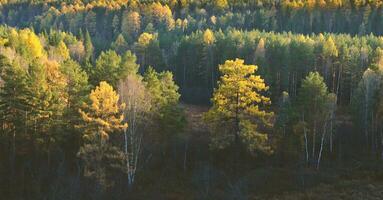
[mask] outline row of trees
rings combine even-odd
[[[254,75],[257,67],[253,65],[245,65],[243,60],[238,59],[226,61],[219,69],[222,75],[217,88],[213,95],[213,106],[205,115],[205,120],[209,125],[211,136],[211,147],[218,149],[223,149],[231,146],[233,151],[237,151],[236,158],[240,157],[240,153],[249,152],[253,154],[261,152],[271,154],[276,146],[271,142],[270,138],[279,139],[281,143],[293,141],[295,150],[290,151],[290,157],[292,152],[299,155],[303,155],[300,149],[304,149],[304,155],[307,165],[314,165],[319,168],[325,141],[329,138],[332,146],[332,134],[334,129],[333,125],[336,107],[336,96],[328,92],[327,87],[323,79],[318,72],[312,72],[304,79],[299,93],[299,97],[293,102],[289,99],[288,92],[283,94],[282,101],[278,111],[274,135],[270,135],[270,130],[268,130],[273,124],[274,113],[270,112],[270,99],[262,95],[268,88],[261,77]],[[326,132],[330,132],[330,137],[326,137]],[[294,160],[298,160],[303,156],[298,156]],[[310,137],[313,142],[308,142]],[[319,150],[315,149],[319,145]]]
[[[181,87],[181,91],[184,100],[191,102],[202,102],[207,103],[215,87],[220,73],[216,67],[228,59],[239,57],[244,58],[246,63],[254,63],[260,66],[259,72],[270,87],[268,94],[276,103],[284,91],[289,93],[290,98],[296,99],[302,79],[311,71],[318,71],[324,78],[324,82],[329,86],[329,91],[335,94],[337,105],[347,106],[356,101],[356,97],[360,92],[358,84],[363,77],[365,72],[368,68],[379,69],[382,58],[382,38],[373,36],[353,37],[346,35],[323,34],[307,36],[288,33],[280,34],[255,31],[245,31],[229,30],[224,32],[220,31],[215,32],[208,29],[203,32],[199,31],[188,36],[184,36],[169,47],[161,48],[161,35],[149,33],[144,33],[138,36],[138,41],[132,45],[138,57],[137,61],[141,66],[141,73],[147,70],[152,65],[158,71],[169,69],[174,72],[176,81]],[[100,81],[105,80],[117,89],[119,81],[131,73],[138,70],[135,57],[128,49],[129,45],[115,41],[112,45],[116,51],[110,50],[103,52],[96,58],[90,33],[81,34],[79,42],[73,35],[52,31],[43,35],[49,43],[57,47],[47,47],[48,57],[61,61],[67,59],[69,55],[82,64],[84,71],[88,73],[90,84],[97,85]],[[163,49],[174,48],[170,51],[164,54]],[[9,42],[4,38],[4,43]]]
[[[347,136],[342,136],[343,132],[338,127],[344,122],[338,122],[337,96],[327,88],[324,78],[317,72],[310,72],[302,81],[297,97],[290,97],[287,92],[283,92],[280,99],[275,108],[276,116],[270,109],[270,98],[264,96],[269,88],[261,77],[256,75],[257,66],[244,64],[244,60],[237,59],[235,60],[227,60],[224,64],[219,66],[221,77],[217,88],[214,92],[212,100],[213,105],[205,115],[204,120],[208,125],[211,135],[210,146],[214,149],[227,149],[228,147],[237,152],[236,159],[245,152],[253,154],[261,152],[269,154],[276,149],[277,154],[281,155],[280,161],[302,160],[307,165],[319,169],[321,161],[326,153],[330,158],[338,153],[345,137],[354,137],[363,148],[357,150],[379,159],[383,157],[382,128],[382,105],[383,99],[382,80],[383,76],[382,65],[375,69],[373,65],[365,71],[358,85],[354,101],[355,123],[360,125],[358,131],[349,132]],[[269,130],[274,125],[274,131]]]
[[[213,32],[209,29],[203,32],[197,32],[181,38],[179,45],[176,40],[170,47],[161,48],[161,35],[149,33],[142,33],[133,47],[138,57],[138,62],[142,67],[140,72],[144,72],[151,64],[158,71],[169,69],[174,72],[176,81],[180,85],[184,100],[194,102],[208,102],[219,76],[217,66],[226,60],[238,57],[244,58],[246,63],[254,63],[260,66],[259,72],[270,86],[270,96],[273,101],[278,101],[283,91],[287,91],[292,98],[296,98],[301,81],[310,71],[319,71],[323,77],[331,92],[337,96],[337,104],[343,106],[349,106],[358,92],[358,83],[362,78],[364,72],[368,67],[379,68],[382,52],[382,38],[373,36],[353,37],[346,35],[325,34],[306,36],[287,33],[279,34],[254,31],[240,31],[234,30]],[[48,47],[49,57],[58,60],[65,60],[69,55],[82,64],[84,69],[90,77],[90,82],[95,86],[102,80],[106,80],[116,88],[118,81],[137,68],[135,57],[131,52],[126,51],[130,46],[123,43],[115,42],[113,46],[117,52],[111,50],[103,52],[96,58],[91,38],[88,32],[82,35],[79,42],[73,35],[52,31],[44,34],[50,44],[56,45],[57,47]],[[173,47],[172,51],[166,53],[162,50]]]
[[[103,52],[94,62],[85,60],[82,65],[72,59],[78,55],[78,49],[66,48],[72,44],[84,46],[82,42],[69,34],[59,32],[37,35],[28,29],[20,30],[1,26],[0,67],[0,85],[1,155],[2,161],[1,169],[5,184],[3,194],[11,199],[19,195],[36,199],[45,198],[67,197],[76,199],[80,198],[103,199],[108,192],[122,186],[133,186],[138,165],[141,160],[153,158],[151,162],[160,163],[168,156],[170,145],[167,141],[178,138],[176,134],[182,132],[185,122],[183,110],[178,107],[179,95],[171,72],[157,72],[150,66],[142,77],[139,73],[135,55],[128,51],[123,54],[122,58],[114,51]],[[69,166],[78,166],[77,170]],[[79,184],[84,180],[87,184]],[[58,178],[51,179],[52,175]]]
[[[381,7],[382,3],[378,1],[371,1],[367,2],[363,1],[346,1],[342,0],[334,1],[317,0],[301,1],[296,0],[292,1],[282,0],[284,1],[269,1],[265,0],[253,1],[231,1],[225,0],[209,1],[205,0],[191,1],[185,0],[180,2],[178,1],[147,1],[141,2],[133,0],[132,1],[122,0],[112,0],[107,2],[100,0],[93,1],[85,0],[53,0],[48,1],[42,0],[33,0],[29,1],[25,0],[0,0],[0,5],[14,4],[18,3],[43,4],[51,4],[65,9],[69,9],[67,7],[78,10],[85,9],[90,9],[94,7],[102,7],[110,9],[118,9],[128,5],[134,7],[140,6],[142,4],[157,2],[167,5],[173,9],[178,8],[203,7],[207,7],[219,11],[231,9],[247,7],[254,8],[260,7],[281,6],[294,9],[301,8],[305,8],[312,9],[316,7],[329,9],[342,8],[362,8],[366,6],[377,7]]]
[[[228,10],[211,8],[210,4],[224,4],[222,8],[233,7],[222,1],[207,2],[195,6],[196,1],[188,5],[179,6],[178,3],[185,4],[177,1],[167,3],[149,2],[121,1],[115,9],[108,9],[108,6],[103,6],[104,2],[91,1],[90,4],[97,4],[93,6],[86,6],[82,4],[35,3],[37,4],[17,3],[4,4],[1,8],[0,22],[13,26],[26,27],[31,27],[40,32],[51,29],[58,29],[79,35],[81,30],[88,30],[93,38],[95,45],[101,49],[108,49],[111,43],[121,34],[131,46],[136,40],[139,34],[146,32],[158,32],[166,35],[171,34],[170,39],[173,35],[181,36],[185,33],[189,34],[198,30],[204,30],[208,28],[215,30],[233,28],[252,30],[256,28],[261,30],[282,32],[287,31],[306,34],[327,32],[340,33],[347,33],[355,35],[363,35],[371,33],[382,34],[382,14],[380,6],[372,6],[375,1],[360,3],[364,6],[348,6],[346,4],[357,1],[337,2],[335,7],[330,9],[322,8],[312,5],[331,4],[335,2],[320,1],[316,3],[308,1],[301,2],[289,1],[280,3],[274,2],[258,2],[256,7],[249,6],[250,2],[246,2],[242,5]],[[111,6],[120,1],[108,1]],[[310,6],[303,5],[310,4]]]
[[[113,43],[114,50],[102,51],[97,55],[89,31],[82,32],[79,37],[59,31],[44,32],[37,36],[31,29],[19,30],[7,27],[0,27],[0,107],[2,172],[6,182],[3,193],[10,198],[20,195],[38,199],[45,198],[66,197],[70,199],[88,199],[123,198],[132,193],[121,192],[126,188],[135,189],[138,176],[164,166],[178,166],[180,159],[185,171],[189,141],[183,132],[186,122],[184,111],[179,105],[178,82],[185,100],[206,103],[212,96],[211,109],[202,116],[210,133],[209,142],[211,148],[220,152],[234,151],[233,157],[229,156],[226,160],[237,159],[233,168],[239,171],[245,155],[275,154],[284,163],[302,161],[308,166],[318,168],[322,160],[329,161],[340,155],[357,153],[379,158],[383,157],[382,107],[383,97],[382,51],[383,43],[382,38],[374,36],[352,37],[348,35],[325,34],[307,36],[288,33],[279,34],[255,31],[200,31],[178,38],[174,38],[171,46],[161,46],[161,35],[151,32],[140,33],[132,49],[137,56],[129,50],[131,45],[118,42]],[[352,119],[342,119],[342,115],[353,116],[354,130],[346,136],[340,127],[345,123],[350,123]],[[348,148],[343,144],[346,138],[356,144],[360,148]],[[173,51],[164,53],[167,48]]]
[[[234,29],[223,31],[213,31],[208,29],[204,31],[198,31],[189,35],[177,37],[176,35],[147,32],[138,35],[137,41],[130,45],[121,34],[111,45],[112,50],[102,51],[99,54],[93,44],[93,40],[88,31],[81,32],[78,40],[72,35],[66,37],[60,48],[69,49],[69,55],[82,64],[90,77],[90,82],[95,86],[103,77],[108,77],[107,81],[114,86],[117,86],[118,80],[126,75],[130,68],[135,68],[129,63],[134,63],[132,54],[129,49],[137,55],[137,62],[141,65],[140,73],[144,72],[149,66],[153,66],[158,71],[169,70],[174,73],[176,82],[180,87],[183,100],[190,102],[208,103],[219,76],[218,65],[223,63],[227,60],[239,57],[244,59],[246,63],[253,63],[260,66],[259,72],[270,86],[271,99],[276,102],[283,91],[287,91],[294,99],[297,95],[298,88],[301,84],[301,80],[311,71],[318,71],[323,77],[331,92],[336,93],[338,105],[348,106],[356,94],[358,83],[367,68],[380,62],[382,56],[383,41],[381,37],[371,35],[354,37],[344,34],[332,34],[304,35],[288,33],[272,33],[256,31],[241,31]],[[49,34],[44,31],[43,35],[52,35],[50,43],[58,44],[57,40],[61,38],[60,34],[50,30]],[[50,49],[52,57],[58,57],[54,51]],[[105,65],[109,65],[105,70],[101,67]]]
[[[282,34],[254,31],[241,31],[233,30],[212,32],[211,30],[201,31],[182,37],[174,57],[171,61],[177,82],[181,87],[181,92],[186,100],[206,101],[209,97],[219,74],[216,67],[228,59],[233,59],[239,57],[244,59],[246,63],[253,63],[260,66],[259,72],[270,86],[271,97],[274,101],[278,99],[283,91],[287,91],[294,99],[298,93],[298,88],[301,84],[301,80],[311,71],[318,71],[322,75],[329,90],[337,95],[337,103],[341,105],[349,105],[356,91],[357,85],[365,70],[370,66],[378,63],[382,56],[382,38],[373,36],[353,37],[348,35],[322,34],[309,36],[287,33]],[[205,94],[204,100],[200,99],[192,99],[196,93]]]

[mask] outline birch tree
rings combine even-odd
[[[134,183],[136,172],[140,158],[141,153],[145,127],[148,121],[148,113],[151,108],[151,102],[150,95],[146,89],[141,77],[135,74],[130,74],[127,78],[119,83],[118,89],[120,96],[120,101],[124,103],[126,106],[123,111],[124,119],[129,125],[128,129],[124,129],[124,150],[126,161],[126,165],[128,176],[128,186],[131,187]]]
[[[356,112],[357,119],[364,134],[365,142],[367,149],[372,148],[372,150],[375,150],[374,144],[373,144],[375,136],[375,127],[378,98],[379,92],[381,85],[382,78],[378,71],[368,68],[363,74],[362,79],[359,83],[356,95],[354,100],[354,104],[357,111]]]
[[[297,106],[297,110],[301,116],[300,118],[301,120],[299,123],[303,130],[306,154],[306,161],[318,164],[315,166],[319,166],[319,162],[322,155],[322,151],[330,117],[331,117],[332,105],[334,97],[329,93],[326,85],[322,76],[320,76],[318,72],[310,72],[308,76],[303,80],[301,88],[299,92]],[[319,152],[317,158],[317,147],[318,143],[317,139],[320,133],[322,128]],[[310,147],[309,140],[311,136],[311,156],[308,148]]]

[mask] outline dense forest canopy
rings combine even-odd
[[[383,124],[383,1],[304,0],[216,0],[212,1],[198,0],[143,1],[127,0],[0,0],[0,195],[7,199],[256,199],[341,199],[345,197],[361,199],[382,198]],[[345,192],[331,191],[333,186]]]

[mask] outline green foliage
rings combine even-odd
[[[299,105],[301,108],[302,114],[306,115],[306,119],[311,116],[313,120],[321,115],[323,110],[325,109],[328,92],[327,90],[328,90],[323,78],[318,72],[310,72],[307,77],[303,80],[302,85],[299,96]]]
[[[288,130],[287,130],[290,120],[291,122],[292,108],[291,101],[290,97],[288,93],[284,91],[278,103],[278,113],[276,119],[275,125],[274,127],[279,129],[279,132],[283,134],[281,135],[286,135]]]
[[[66,119],[70,120],[66,123],[73,125],[78,124],[80,120],[80,116],[78,110],[85,102],[90,89],[88,83],[88,76],[81,68],[79,64],[72,60],[66,60],[60,67],[60,71],[66,76],[67,84],[67,88],[68,88],[66,92],[67,98],[66,115]]]
[[[130,38],[136,38],[141,28],[141,18],[139,13],[138,12],[126,11],[123,14],[121,21],[121,31],[124,36]]]
[[[114,50],[109,50],[105,52],[101,52],[100,56],[97,58],[96,63],[94,68],[90,67],[89,72],[91,74],[90,78],[90,82],[94,85],[101,81],[106,81],[111,84],[115,89],[119,81],[127,77],[128,74],[133,73],[137,73],[138,67],[136,63],[136,56],[129,51],[125,52],[122,58]]]
[[[235,60],[229,60],[219,67],[222,76],[217,88],[214,92],[212,100],[213,106],[205,116],[205,121],[209,124],[211,133],[212,147],[220,149],[224,148],[233,143],[238,144],[240,141],[245,144],[248,150],[253,153],[259,150],[268,153],[272,152],[267,142],[269,137],[262,132],[262,128],[258,128],[258,126],[270,126],[270,119],[274,113],[265,111],[263,108],[271,103],[269,98],[262,95],[262,92],[267,91],[268,88],[261,77],[254,74],[258,67],[251,65],[245,65],[243,60],[237,59]]]
[[[153,119],[156,123],[156,129],[158,134],[152,136],[159,139],[157,142],[167,147],[169,146],[169,141],[173,138],[181,133],[186,125],[186,121],[185,114],[182,108],[178,107],[178,103],[180,95],[178,92],[178,86],[174,83],[172,74],[169,72],[165,72],[157,73],[153,68],[149,67],[145,73],[143,79],[146,84],[146,88],[151,99],[151,112],[154,114]]]
[[[352,108],[353,108],[355,124],[357,124],[359,129],[364,135],[364,140],[366,145],[369,146],[373,145],[375,130],[378,128],[381,121],[381,108],[383,81],[383,75],[381,71],[368,68],[363,74],[362,78],[359,83],[354,98],[353,96]]]
[[[163,72],[159,73],[155,71],[152,67],[149,67],[147,71],[145,72],[144,76],[144,80],[147,84],[147,88],[152,97],[153,105],[154,103],[154,108],[160,108],[164,106],[169,106],[167,105],[174,106],[178,101],[180,96],[178,92],[177,93],[178,87],[175,83],[174,83],[172,74],[169,72]]]
[[[117,52],[117,53],[121,55],[127,50],[128,44],[125,40],[124,36],[120,34],[119,34],[114,42],[111,44],[111,48]]]
[[[137,57],[130,51],[126,51],[122,56],[120,71],[120,75],[121,79],[128,76],[130,74],[137,74],[140,66],[137,63]]]
[[[221,167],[223,151],[213,153],[206,151],[209,135],[211,148],[222,149],[231,146],[251,152],[277,152],[267,165],[274,166],[274,161],[288,165],[305,158],[308,164],[316,164],[318,168],[322,156],[329,168],[337,163],[372,154],[375,160],[382,157],[383,103],[382,76],[383,56],[383,17],[381,1],[277,1],[181,0],[146,2],[119,0],[74,1],[14,0],[0,0],[0,22],[7,25],[0,27],[0,177],[4,177],[0,193],[6,191],[5,199],[79,199],[115,199],[138,198],[137,192],[147,193],[148,186],[157,187],[151,180],[158,176],[163,184],[169,178],[189,178],[189,172],[202,161],[208,160],[208,178],[204,178],[208,198],[220,198],[221,194],[213,197],[215,184],[222,186],[210,167]],[[187,104],[179,105],[180,97],[184,103],[199,103],[206,106],[211,95],[213,105],[204,116],[210,136],[200,119],[202,111]],[[128,197],[124,196],[125,187],[132,184],[132,174],[138,173],[137,186],[130,188]],[[231,190],[241,192],[241,181],[233,180],[235,184],[229,183]],[[243,166],[243,175],[247,166],[254,167],[253,158],[237,164]],[[228,177],[241,179],[240,175],[229,172]],[[306,186],[308,177],[299,175]],[[183,164],[184,173],[179,172],[179,164]],[[186,181],[176,185],[187,188]],[[257,157],[256,166],[264,164]],[[166,184],[152,191],[162,191]],[[9,27],[32,27],[23,30]],[[349,121],[351,114],[355,122]]]
[[[329,37],[323,46],[323,53],[325,57],[337,57],[338,55],[338,51],[336,46],[332,38],[333,37]]]
[[[126,175],[125,154],[117,147],[109,143],[101,145],[94,143],[90,143],[82,146],[77,154],[78,158],[80,158],[82,165],[84,176],[87,180],[88,187],[90,188],[91,193],[87,195],[94,199],[98,199],[104,197],[107,191],[115,186],[118,181],[115,177],[120,177]]]
[[[84,42],[85,54],[85,61],[89,61],[88,62],[93,60],[94,53],[94,49],[91,37],[88,31],[89,30],[87,30],[84,37],[83,42]]]
[[[0,78],[3,83],[0,90],[0,111],[1,115],[0,118],[3,124],[8,124],[8,128],[4,131],[9,133],[14,132],[21,132],[25,126],[25,114],[30,108],[28,100],[28,92],[27,73],[21,67],[11,63],[7,58],[1,55],[0,58]]]
[[[102,52],[98,58],[97,58],[95,67],[92,69],[91,74],[92,74],[91,79],[91,83],[94,85],[102,81],[106,81],[112,85],[114,87],[116,86],[120,78],[120,68],[121,58],[116,52],[112,50],[109,50],[105,52]]]
[[[299,135],[304,141],[304,146],[306,153],[306,161],[310,161],[315,164],[318,169],[319,167],[325,136],[328,131],[332,135],[332,126],[334,118],[336,106],[336,95],[328,92],[328,90],[323,78],[318,72],[310,72],[302,82],[302,86],[299,92],[296,111],[298,113],[300,119],[295,126],[295,133]],[[309,157],[308,149],[309,145],[308,140],[309,136],[312,140],[311,146],[312,150]],[[321,140],[317,139],[321,133]],[[320,142],[320,147],[317,151],[317,147]],[[318,151],[319,153],[318,159],[316,156]]]

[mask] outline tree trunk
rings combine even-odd
[[[235,142],[238,146],[239,143],[239,139],[240,129],[239,122],[240,124],[239,117],[239,91],[237,91],[236,96],[236,103],[235,120]]]
[[[383,161],[383,127],[381,124],[380,130],[381,144],[381,158]]]
[[[337,81],[336,83],[336,76],[337,78],[336,74],[336,70],[334,65],[333,64],[332,71],[332,92],[336,94],[337,95],[336,87],[337,89],[336,85]]]
[[[183,90],[185,90],[186,86],[186,63],[184,57],[183,59],[184,64],[183,67]]]
[[[10,161],[11,165],[11,173],[12,179],[14,179],[15,173],[15,165],[16,149],[16,130],[15,127],[12,133],[12,141],[11,158],[10,157],[11,163]]]
[[[188,138],[185,142],[184,154],[183,167],[184,171],[186,171],[187,167],[186,168],[187,158],[187,153],[189,144],[189,140]]]
[[[313,145],[312,148],[312,159],[316,158],[315,157],[315,153],[316,141],[316,129],[317,123],[315,119],[314,124],[313,132],[312,145]]]
[[[330,151],[332,154],[333,150],[333,121],[331,118],[330,127]]]
[[[334,109],[331,111],[330,128],[330,151],[332,154],[333,150],[333,125],[335,117],[334,114],[335,111],[333,110],[336,108],[332,108]]]
[[[210,46],[209,47],[209,53],[210,57],[209,62],[211,69],[211,82],[212,86],[211,84],[212,87],[211,92],[213,92],[215,87],[215,74],[214,76],[215,72],[214,67],[212,62],[213,58],[213,53]]]
[[[336,103],[342,104],[341,103],[341,99],[343,98],[341,98],[342,94],[341,96],[342,92],[340,90],[341,84],[342,74],[343,68],[341,64],[339,70],[338,74],[337,87],[336,91],[337,99],[338,100],[340,101]],[[339,98],[338,96],[339,94]]]
[[[306,163],[308,164],[309,163],[309,159],[308,146],[308,141],[307,137],[306,128],[304,128],[304,134],[305,140],[305,144],[306,158]]]
[[[125,128],[124,131],[124,149],[126,157],[126,159],[127,163],[126,161],[127,168],[129,168],[129,163],[128,159],[129,161],[128,150],[128,139],[127,132],[127,128]]]
[[[365,99],[364,112],[365,110],[364,115],[365,115],[364,118],[364,126],[365,138],[367,147],[368,149],[368,123],[367,125],[368,117],[368,94],[367,96],[368,90],[365,95]]]
[[[304,127],[304,133],[305,143],[306,159],[306,164],[309,164],[309,159],[308,144],[307,131],[305,125]],[[303,122],[305,122],[304,119],[305,121],[304,113],[303,115]]]
[[[324,144],[325,134],[326,136],[326,130],[327,122],[325,122],[323,129],[322,137],[321,140],[321,144],[319,153],[317,163],[317,167],[316,167],[318,171],[319,168],[322,155],[323,148]]]

